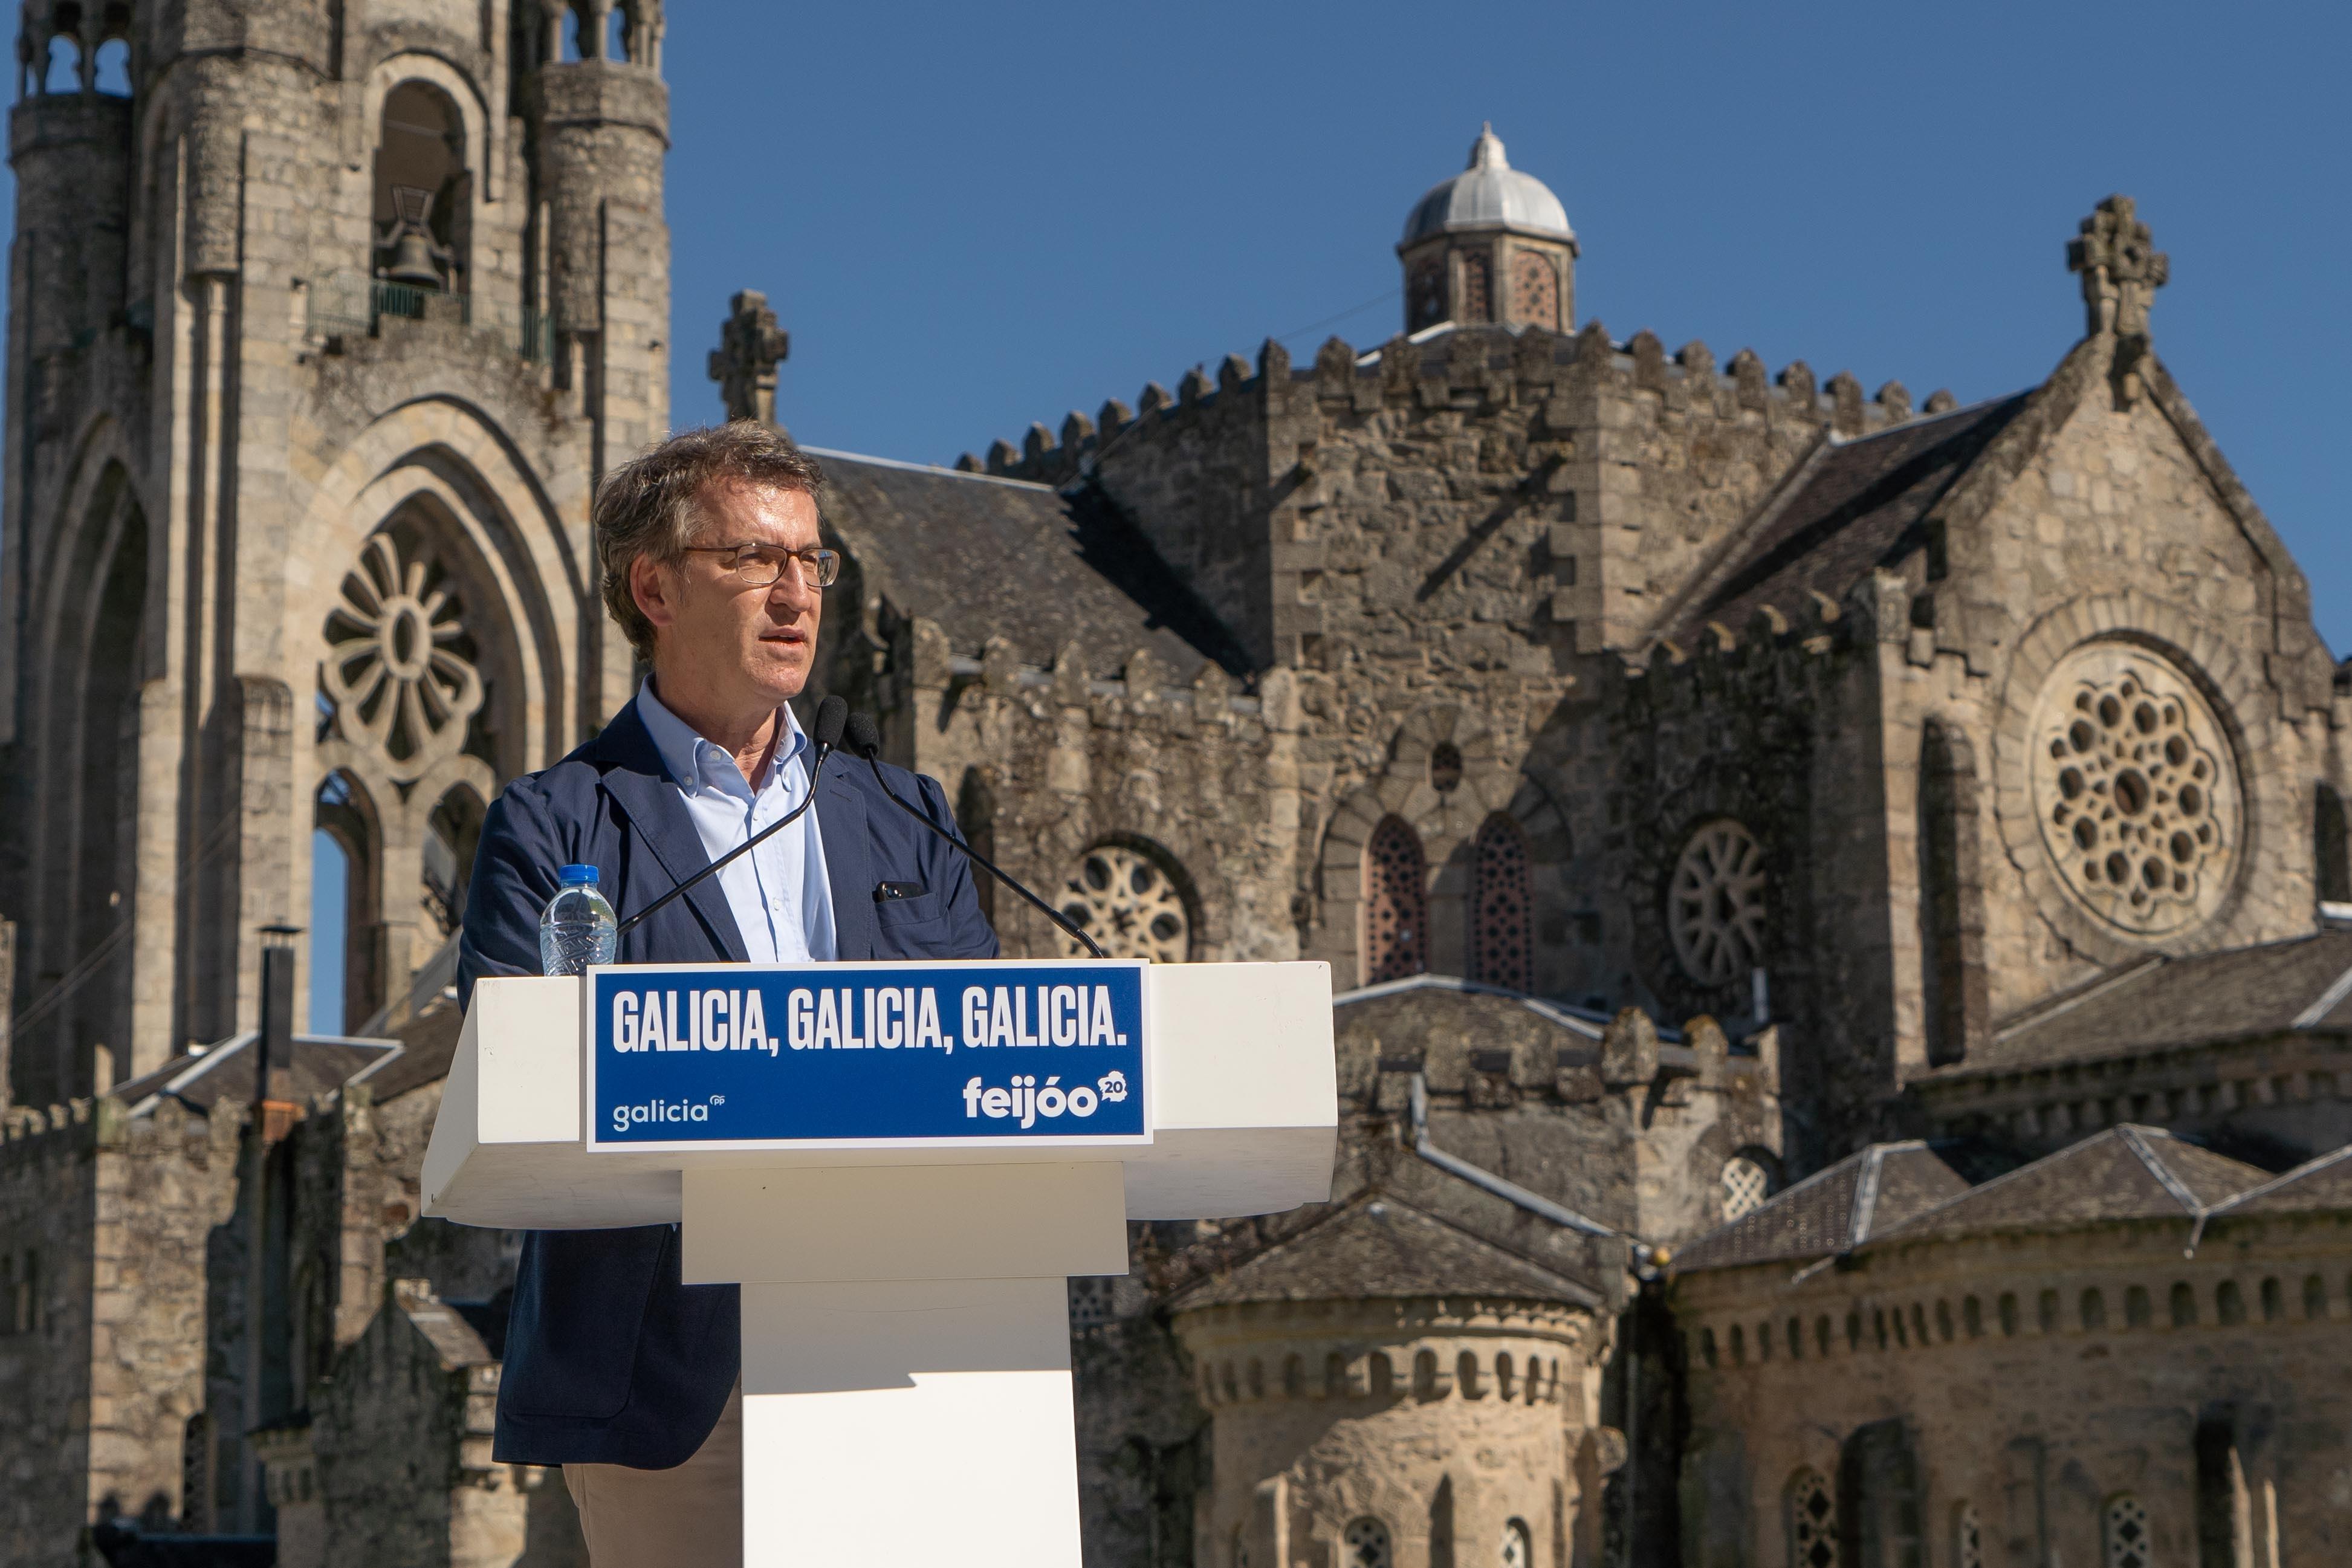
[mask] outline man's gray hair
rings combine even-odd
[[[737,484],[814,494],[824,479],[818,465],[779,431],[757,421],[739,420],[721,426],[680,431],[608,475],[594,497],[592,520],[606,605],[641,662],[652,662],[656,629],[635,604],[629,583],[631,566],[641,555],[665,565],[679,562],[701,523],[700,500],[713,485]]]

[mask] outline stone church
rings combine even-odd
[[[2343,805],[2352,685],[2314,630],[2305,581],[2156,353],[2152,319],[2168,266],[2127,198],[2101,201],[2063,249],[2086,322],[2041,384],[1970,406],[1580,318],[1569,216],[1490,130],[1415,204],[1400,172],[1402,330],[1381,344],[1227,356],[945,467],[824,451],[825,527],[847,560],[825,618],[820,684],[879,714],[893,757],[943,780],[972,839],[1118,952],[1170,963],[1312,957],[1332,964],[1344,1132],[1331,1204],[1248,1223],[1138,1226],[1129,1275],[1071,1287],[1088,1561],[1104,1568],[2284,1568],[2352,1557],[2352,1394],[2325,1373],[2352,1316],[2352,845]],[[561,1479],[489,1455],[514,1237],[421,1219],[415,1178],[459,1022],[447,991],[475,834],[499,788],[577,745],[633,689],[629,651],[601,616],[587,519],[596,479],[670,423],[660,0],[26,0],[20,18],[0,556],[0,1563],[577,1564],[583,1553]],[[733,416],[775,421],[786,333],[747,290],[708,358]],[[342,977],[341,1031],[295,1036],[264,1075],[257,1045],[319,965]],[[305,942],[314,854],[346,865],[340,951]],[[1009,898],[993,908],[1009,952],[1057,952],[1058,934]]]

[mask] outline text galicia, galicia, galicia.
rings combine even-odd
[[[782,1049],[936,1049],[951,1054],[956,1048],[1127,1046],[1129,1037],[1117,1026],[1110,987],[1100,985],[967,986],[961,996],[961,1035],[944,1028],[937,988],[918,985],[793,987],[786,994],[782,1031],[771,1032],[764,994],[758,988],[620,990],[612,994],[611,1046],[616,1053],[756,1050],[774,1055]]]

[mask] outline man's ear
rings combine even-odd
[[[632,598],[643,615],[656,628],[666,628],[677,623],[676,590],[678,585],[671,573],[649,555],[640,554],[630,563],[628,580]]]

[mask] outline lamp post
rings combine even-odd
[[[291,1074],[296,942],[303,929],[280,922],[263,926],[258,1020],[252,1048],[254,1076],[247,1130],[249,1139],[245,1237],[247,1253],[244,1326],[245,1343],[238,1520],[243,1533],[259,1533],[263,1499],[261,1466],[251,1435],[272,1415],[263,1405],[264,1331],[268,1282],[268,1149],[289,1129],[293,1117]]]

